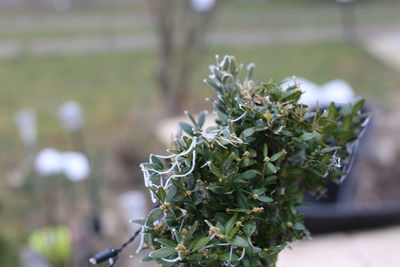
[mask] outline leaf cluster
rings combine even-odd
[[[153,200],[160,205],[151,211],[147,219],[139,222],[144,226],[144,241],[151,252],[146,259],[156,261],[166,266],[274,266],[278,254],[289,242],[304,238],[308,233],[303,224],[303,217],[295,208],[303,203],[304,192],[322,192],[326,183],[337,180],[344,175],[344,169],[350,158],[349,144],[356,140],[366,116],[362,113],[363,99],[349,106],[336,107],[334,103],[324,110],[318,108],[313,110],[298,102],[302,93],[297,86],[284,89],[277,83],[257,83],[252,78],[254,65],[250,63],[243,79],[239,77],[242,66],[238,66],[233,56],[226,56],[214,66],[210,66],[211,75],[204,81],[218,92],[212,107],[217,115],[216,126],[204,130],[205,111],[197,119],[187,114],[193,124],[180,123],[181,128],[187,134],[178,138],[167,156],[151,155],[149,162],[141,165],[144,174],[145,184],[150,190]]]

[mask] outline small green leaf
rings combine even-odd
[[[242,133],[243,137],[245,138],[250,136],[254,134],[255,130],[255,128],[253,127],[252,127],[245,129]]]
[[[207,80],[204,80],[204,82],[217,91],[217,92],[222,94],[223,92],[223,88],[220,86],[219,86],[213,81],[209,79],[205,79]]]
[[[159,187],[156,194],[159,199],[161,202],[165,202],[166,194],[166,193],[164,189],[165,188]]]
[[[172,247],[176,247],[178,244],[170,239],[168,239],[156,238],[155,241],[163,245]]]
[[[206,117],[207,113],[207,111],[202,111],[199,116],[197,124],[199,128],[202,128],[205,122]]]
[[[218,118],[221,122],[222,124],[226,124],[228,121],[229,117],[224,113],[220,111],[218,111],[217,114]]]
[[[264,193],[264,191],[265,193],[267,189],[265,188],[258,188],[253,190],[252,189],[251,194],[255,194],[260,195]]]
[[[328,147],[323,149],[318,152],[322,154],[323,154],[338,150],[340,147],[334,146],[332,147]]]
[[[265,196],[259,196],[258,200],[262,202],[269,203],[273,202],[273,199],[269,197]]]
[[[195,135],[194,134],[193,131],[193,127],[189,124],[184,122],[180,122],[179,125],[183,131],[190,135],[191,136]]]
[[[150,156],[150,160],[157,168],[158,169],[163,169],[164,167],[162,163],[159,158],[154,155],[152,155]]]
[[[249,155],[250,158],[253,158],[257,156],[257,154],[256,150],[252,149],[250,149],[248,150],[250,154]]]
[[[167,257],[176,253],[175,248],[176,247],[167,246],[160,249],[154,251],[149,254],[150,257],[155,258],[162,258]]]
[[[271,156],[270,161],[270,162],[274,162],[281,158],[281,157],[287,153],[286,150],[283,150],[279,152],[274,154],[274,155]]]
[[[243,230],[247,237],[250,237],[255,231],[257,227],[256,228],[256,224],[251,223],[247,223],[243,226]]]
[[[247,209],[249,208],[249,205],[247,200],[243,193],[239,190],[236,191],[237,196],[237,200],[240,208]]]
[[[152,210],[148,216],[148,217],[145,224],[147,226],[152,226],[155,220],[156,221],[163,213],[163,212],[160,208],[156,208]]]
[[[263,148],[263,153],[264,157],[267,157],[268,155],[268,147],[267,143],[264,143]]]
[[[257,177],[255,176],[259,173],[256,170],[252,169],[250,170],[248,170],[243,173],[240,174],[239,177],[245,179],[251,179],[255,177]]]
[[[275,174],[275,172],[276,174],[278,170],[277,169],[271,162],[267,162],[267,167],[271,172]]]
[[[298,230],[306,230],[305,226],[301,223],[300,222],[296,222],[293,226],[293,229]]]
[[[189,241],[193,238],[192,237],[198,226],[198,221],[195,221],[195,222],[190,228],[187,235],[185,237],[185,241]]]
[[[129,222],[141,225],[145,225],[146,220],[144,219],[139,219],[135,220],[132,220]]]
[[[141,260],[143,262],[153,261],[154,259],[151,257],[147,255],[148,256],[144,256]]]
[[[177,194],[177,190],[176,186],[171,186],[168,190],[167,194],[166,192],[166,196],[165,200],[166,202],[170,202],[175,196]]]
[[[275,183],[277,179],[277,176],[273,175],[272,176],[268,176],[266,180],[265,181],[265,182],[267,185]]]
[[[336,119],[338,115],[338,111],[336,107],[335,103],[332,102],[329,106],[328,109],[328,114],[327,118],[330,120],[334,120]]]
[[[236,235],[233,240],[233,241],[230,242],[232,245],[240,247],[249,247],[249,242],[248,244],[247,240],[242,237],[238,235]]]
[[[197,123],[194,117],[189,112],[185,111],[186,116],[189,118],[193,125],[197,125]]]
[[[248,158],[250,157],[245,157],[242,162],[241,161],[240,167],[244,167],[243,168],[251,166],[257,162],[256,160],[252,159]]]
[[[209,166],[214,175],[218,176],[219,177],[223,176],[222,171],[218,168],[217,168],[212,162]]]
[[[235,224],[237,220],[237,213],[235,213],[228,221],[225,225],[225,232],[228,233],[231,231]]]
[[[300,138],[304,141],[309,141],[313,139],[317,139],[320,138],[321,135],[317,132],[313,131],[315,132],[308,133],[304,133]]]
[[[365,100],[363,99],[361,99],[355,103],[352,110],[352,114],[354,117],[357,113],[357,112],[361,111],[361,110],[365,103]]]
[[[206,236],[207,237],[203,237],[198,240],[193,247],[192,251],[197,251],[201,249],[205,246],[206,246],[209,241],[210,241],[210,237]]]
[[[227,211],[232,212],[247,213],[248,213],[252,210],[248,209],[242,209],[238,208],[236,209],[230,209]]]
[[[236,234],[239,230],[239,227],[235,226],[229,233],[226,234],[228,234],[227,239],[227,240],[231,240]]]

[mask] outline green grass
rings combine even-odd
[[[15,129],[12,119],[13,113],[19,108],[26,107],[37,108],[42,140],[60,135],[60,129],[54,114],[59,104],[67,100],[75,100],[81,102],[86,112],[89,134],[112,137],[116,130],[124,120],[126,115],[134,105],[149,102],[156,94],[155,86],[152,76],[154,69],[154,55],[150,52],[139,53],[117,53],[65,56],[37,57],[24,56],[2,62],[0,69],[2,84],[0,91],[0,130],[3,134],[0,145],[10,149],[15,146]],[[399,85],[399,78],[394,72],[370,56],[356,45],[340,43],[323,43],[321,44],[284,45],[261,48],[244,49],[232,48],[213,48],[209,50],[193,80],[193,93],[191,102],[199,102],[198,98],[212,93],[200,82],[208,73],[207,65],[213,61],[212,54],[234,54],[242,63],[256,62],[256,78],[265,81],[270,79],[279,80],[292,75],[301,76],[321,84],[333,79],[339,78],[347,80],[360,95],[381,100]]]
[[[18,108],[27,107],[37,109],[39,118],[40,132],[45,137],[60,133],[54,113],[62,102],[68,100],[75,100],[81,102],[87,113],[88,128],[96,131],[100,129],[105,130],[110,126],[118,125],[132,106],[153,93],[151,80],[153,61],[153,57],[148,53],[116,54],[63,56],[57,57],[37,57],[23,56],[3,62],[0,66],[0,74],[2,78],[2,83],[0,91],[0,113],[3,115],[0,120],[0,131],[7,134],[9,138],[14,136],[14,128],[12,122],[12,115]],[[8,146],[7,142],[1,144]]]

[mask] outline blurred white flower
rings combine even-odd
[[[39,152],[36,157],[35,160],[34,164],[34,168],[37,173],[42,176],[47,176],[56,175],[61,173],[61,157],[60,153],[56,150],[52,148],[46,148]]]
[[[74,182],[75,181],[79,181],[88,178],[90,175],[90,166],[87,158],[84,154],[77,152],[63,152],[65,153],[61,153],[60,157],[61,165],[61,170],[64,175],[70,180]]]
[[[191,0],[191,3],[194,10],[198,12],[204,12],[209,10],[215,6],[216,2],[216,0]]]
[[[81,130],[83,126],[83,114],[82,109],[79,103],[74,101],[68,101],[70,102],[66,102],[59,107],[58,112],[58,116],[63,128],[67,131],[70,132],[75,132]]]
[[[37,142],[37,124],[36,115],[34,111],[30,109],[22,109],[15,113],[15,122],[17,126],[22,140],[24,144],[24,145],[29,146],[35,145]]]
[[[315,106],[317,102],[320,103],[322,99],[320,90],[318,85],[304,78],[300,77],[293,77],[291,78],[287,78],[283,80],[286,81],[282,84],[282,88],[285,89],[296,85],[300,87],[299,88],[303,93],[298,102],[309,106]]]
[[[47,176],[58,175],[63,174],[68,179],[72,181],[79,181],[88,178],[90,175],[90,166],[88,160],[84,154],[77,152],[65,152],[61,153],[56,150],[52,148],[46,148],[37,154],[34,164],[34,168],[37,173],[42,176]]]
[[[321,90],[323,93],[325,98],[330,102],[334,102],[339,104],[343,104],[351,102],[355,97],[355,94],[352,88],[348,83],[343,80],[333,80],[321,86]]]
[[[282,88],[286,90],[288,88],[293,85],[297,84],[303,93],[299,100],[299,103],[305,104],[311,107],[315,107],[317,104],[321,107],[326,107],[332,102],[339,104],[343,104],[351,102],[354,98],[355,94],[353,90],[350,85],[343,80],[333,80],[321,86],[301,77],[295,77],[291,78],[286,78],[284,83],[282,84]]]

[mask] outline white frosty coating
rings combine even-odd
[[[209,166],[211,163],[211,161],[208,161],[199,168],[202,168],[206,166]]]
[[[191,152],[191,151],[197,144],[197,138],[195,137],[193,137],[192,143],[188,150],[184,151],[179,154],[175,154],[167,155],[167,156],[151,154],[151,156],[156,156],[154,157],[165,159],[167,159],[175,157],[180,157],[187,154]],[[151,157],[150,158],[150,162],[152,162],[151,159]]]
[[[228,243],[218,243],[216,244],[212,244],[204,247],[203,249],[206,249],[217,246],[228,246],[232,244]],[[210,239],[211,240],[217,235],[215,234],[211,236]]]
[[[182,259],[181,258],[179,255],[178,257],[174,259],[170,259],[162,258],[164,261],[169,262],[176,262]]]
[[[169,169],[164,171],[158,171],[154,169],[147,169],[154,172],[158,174],[167,174],[171,172],[175,167],[178,163],[176,160]]]
[[[193,150],[197,145],[201,144],[205,141],[209,143],[214,142],[221,147],[226,148],[226,146],[221,142],[225,142],[234,146],[245,143],[242,140],[235,136],[231,136],[231,139],[226,138],[222,135],[229,134],[229,130],[226,128],[222,129],[215,129],[209,132],[202,131],[195,131],[195,135],[196,134],[200,135],[192,138],[192,143],[188,149],[178,154],[164,155],[158,155],[150,154],[150,163],[155,163],[152,161],[152,157],[156,157],[160,159],[171,159],[172,163],[170,168],[166,170],[162,171],[157,170],[145,167],[145,164],[141,164],[140,166],[143,173],[144,183],[146,187],[151,188],[149,187],[157,188],[162,187],[166,189],[170,186],[171,179],[188,176],[193,172],[196,166],[196,151]],[[181,171],[180,161],[179,163],[180,158],[192,152],[192,164],[190,170],[184,174],[172,174],[175,168],[176,166]],[[152,173],[159,175],[160,181],[158,185],[153,183],[150,178]],[[157,198],[153,191],[149,189],[153,203],[157,203]],[[207,162],[201,167],[209,166],[211,162]],[[164,178],[168,178],[167,179],[164,185]],[[168,176],[169,174],[173,175]]]
[[[166,189],[167,188],[169,187],[169,183],[171,179],[179,177],[184,177],[191,174],[193,171],[195,167],[196,153],[196,151],[193,151],[192,159],[193,157],[191,169],[186,173],[184,174],[176,174],[169,177],[165,184]]]
[[[237,261],[241,261],[244,257],[245,253],[245,248],[243,248],[242,253],[242,254],[237,260]]]
[[[174,235],[176,239],[176,241],[179,241],[178,232],[177,234],[176,228],[174,228],[171,230]]]
[[[215,141],[216,142],[222,147],[226,149],[228,148],[222,144],[217,138],[214,139]]]
[[[143,248],[144,242],[144,228],[142,225],[141,230],[141,234],[139,235],[141,235],[139,244],[136,250],[135,249],[135,254],[138,254],[141,250]]]
[[[247,111],[245,111],[242,115],[235,119],[231,120],[228,121],[232,122],[235,122],[243,118],[247,113]]]
[[[240,109],[244,110],[243,107],[244,105],[239,103],[238,101],[239,107]],[[238,99],[240,98],[236,97],[235,97],[236,102],[237,100]]]
[[[253,249],[257,249],[256,246],[255,248],[251,241],[250,237],[248,237],[248,241],[250,245]]]

